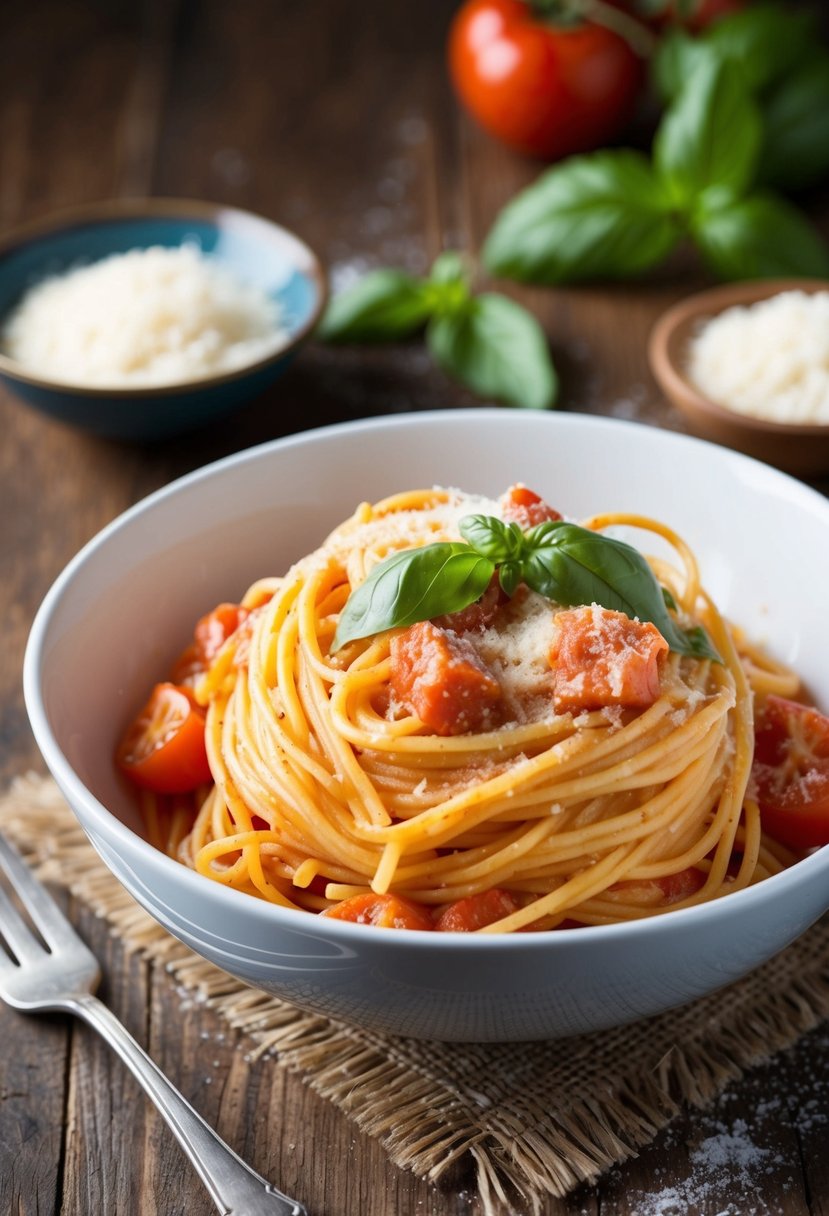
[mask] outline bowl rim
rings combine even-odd
[[[285,908],[208,880],[157,849],[104,805],[78,776],[54,736],[39,689],[48,629],[66,587],[73,581],[87,560],[132,520],[201,482],[267,457],[271,452],[335,440],[342,434],[389,430],[394,433],[411,427],[452,425],[460,413],[466,422],[498,418],[506,424],[509,417],[504,409],[483,407],[458,411],[436,410],[347,421],[264,442],[204,465],[157,489],[122,512],[85,543],[52,583],[33,620],[24,656],[23,681],[25,703],[35,740],[47,765],[61,790],[69,790],[104,837],[142,854],[150,868],[159,868],[172,882],[233,912],[245,913],[260,924],[276,926],[285,918],[290,930],[312,934],[318,919],[305,910]],[[806,856],[794,865],[754,885],[702,904],[617,924],[580,927],[578,931],[497,935],[436,933],[413,929],[399,934],[371,934],[371,943],[396,949],[420,949],[425,942],[442,951],[463,948],[498,952],[579,949],[579,942],[599,944],[617,939],[661,934],[686,925],[720,919],[730,907],[749,910],[766,901],[769,892],[782,893],[797,886],[804,874],[829,870],[829,844]],[[782,479],[791,493],[829,513],[829,501],[817,491],[781,471],[740,453],[695,437],[647,426],[628,420],[578,414],[531,414],[523,415],[528,426],[550,425],[576,429],[644,431],[667,447],[699,446],[716,451],[726,462],[757,469],[776,480]],[[347,942],[366,942],[366,927],[327,917],[324,935]]]
[[[232,217],[241,223],[261,225],[301,251],[308,264],[297,269],[312,282],[315,290],[314,306],[307,320],[291,333],[287,341],[269,354],[233,370],[168,384],[125,387],[84,386],[34,374],[16,360],[0,351],[0,375],[36,388],[76,397],[133,401],[157,397],[181,396],[205,391],[249,376],[282,360],[308,339],[320,321],[329,297],[328,277],[320,258],[308,244],[294,232],[261,214],[224,203],[159,196],[136,196],[74,205],[23,224],[0,236],[0,260],[21,246],[72,228],[96,223],[105,224],[131,219],[159,220],[191,218],[221,226],[222,217]]]
[[[671,354],[671,340],[680,328],[707,317],[712,318],[732,307],[748,307],[786,291],[802,291],[810,295],[821,291],[829,293],[829,279],[798,277],[731,282],[688,295],[674,303],[656,321],[648,337],[647,354],[652,373],[665,394],[678,403],[687,402],[681,408],[692,408],[716,421],[730,424],[733,428],[761,434],[808,438],[826,438],[829,434],[829,423],[786,423],[758,417],[730,409],[707,396],[697,387]]]

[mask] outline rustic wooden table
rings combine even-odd
[[[443,246],[476,250],[496,210],[538,170],[492,145],[458,114],[446,81],[441,48],[452,2],[327,4],[127,0],[35,0],[6,10],[0,50],[0,230],[74,202],[153,193],[214,199],[257,210],[299,231],[328,263],[335,288],[375,263],[423,269]],[[63,428],[0,394],[2,559],[0,613],[6,638],[0,674],[1,777],[42,766],[26,722],[19,680],[24,643],[35,608],[59,569],[94,532],[137,498],[202,463],[254,443],[333,420],[470,403],[472,399],[433,370],[419,346],[381,350],[308,349],[274,390],[220,427],[151,449],[103,442]],[[181,999],[163,970],[129,958],[91,915],[74,906],[71,913],[105,966],[104,997],[205,1117],[256,1168],[305,1202],[313,1216],[447,1216],[471,1211],[467,1176],[459,1169],[436,1189],[389,1165],[381,1149],[295,1078],[268,1062],[250,1065],[241,1046],[206,1009],[180,1010]],[[213,1209],[171,1137],[119,1063],[88,1030],[64,1020],[29,1021],[2,1008],[0,1017],[0,1213],[200,1215]],[[565,1202],[549,1202],[548,1214],[829,1213],[829,1032],[824,1028],[729,1091],[712,1109],[680,1119],[636,1160]],[[648,377],[643,346],[659,309],[702,282],[691,260],[681,257],[664,273],[641,286],[519,293],[544,322],[562,378],[562,409],[611,415],[681,429]],[[829,220],[826,196],[807,200],[814,215]]]

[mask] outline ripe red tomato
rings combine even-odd
[[[155,686],[147,703],[127,730],[116,751],[116,760],[123,771],[136,785],[154,792],[174,794],[187,792],[212,780],[205,747],[205,716],[189,689],[169,683],[162,683]]]
[[[538,16],[524,0],[466,0],[456,15],[449,33],[448,53],[450,73],[459,98],[484,129],[515,149],[549,160],[600,147],[620,131],[632,113],[644,76],[643,63],[622,36],[592,21],[564,26]]]
[[[754,761],[752,775],[763,828],[773,837],[793,849],[804,849],[829,844],[829,718],[812,708],[769,694],[756,728]]]

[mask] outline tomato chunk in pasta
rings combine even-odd
[[[499,609],[509,602],[509,598],[501,588],[499,579],[496,573],[482,596],[464,609],[435,618],[432,623],[441,628],[449,629],[457,633],[481,632],[490,626],[496,617]]]
[[[624,614],[594,605],[559,612],[556,617],[557,631],[550,657],[554,670],[554,703],[557,710],[592,710],[615,705],[632,708],[646,708],[659,697],[659,657],[668,652],[668,644],[653,624],[632,619]]]
[[[501,698],[501,689],[498,681],[486,668],[469,641],[428,621],[413,625],[391,640],[391,688],[394,701],[418,717],[429,730],[443,737],[496,726],[496,708]]]
[[[510,487],[502,497],[500,503],[504,520],[517,523],[525,531],[543,522],[561,520],[562,514],[547,504],[538,494],[519,483]]]

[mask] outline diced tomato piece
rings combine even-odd
[[[249,611],[240,605],[229,603],[222,603],[198,621],[195,628],[195,643],[198,653],[207,668],[226,641],[247,618]]]
[[[510,487],[500,500],[503,518],[510,522],[517,522],[524,532],[543,522],[561,520],[562,516],[558,511],[551,507],[536,493],[519,483]]]
[[[436,930],[450,932],[472,932],[490,925],[516,911],[519,905],[513,895],[497,887],[461,899],[451,904],[442,911],[434,926]]]
[[[498,575],[495,574],[483,595],[476,601],[462,610],[435,618],[433,622],[437,627],[452,630],[457,633],[480,632],[487,628],[493,621],[500,607],[508,601],[508,597],[501,587]]]
[[[391,640],[391,688],[396,701],[410,710],[434,733],[445,736],[461,734],[494,725],[496,708],[501,697],[501,689],[497,680],[487,669],[468,640],[452,632],[439,628],[428,620],[416,624]]]
[[[829,844],[829,718],[816,709],[770,694],[757,721],[752,781],[760,809],[763,829],[780,842],[794,849],[804,849]]]
[[[554,704],[558,710],[591,710],[613,705],[643,709],[652,704],[659,695],[659,657],[668,651],[668,644],[652,623],[637,621],[621,613],[593,605],[560,612],[556,615],[557,632],[550,658],[554,669]]]
[[[351,897],[325,910],[321,915],[335,919],[387,928],[422,930],[431,931],[434,927],[428,910],[415,902],[393,894],[384,894],[380,895],[369,892]]]
[[[174,794],[189,791],[212,780],[205,747],[205,714],[196,702],[190,689],[169,683],[163,683],[155,686],[147,703],[125,733],[116,751],[116,760],[123,771],[137,785],[155,792]]]

